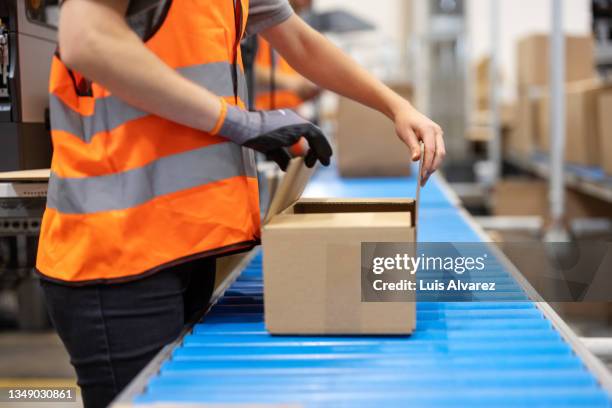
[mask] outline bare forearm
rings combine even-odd
[[[220,101],[216,96],[202,87],[185,79],[144,46],[142,42],[129,28],[118,11],[120,0],[110,1],[110,7],[96,2],[79,0],[69,0],[62,8],[59,37],[61,54],[65,63],[86,77],[95,81],[126,102],[142,110],[187,126],[203,130],[210,130],[216,125],[220,110]],[[79,29],[77,22],[90,13],[95,13],[85,31]]]
[[[421,157],[420,141],[424,144],[423,172],[421,176],[421,183],[425,183],[427,179],[440,165],[445,155],[443,132],[440,126],[419,112],[407,101],[380,82],[340,50],[308,26],[298,17],[294,15],[283,23],[265,31],[263,35],[297,71],[320,86],[329,89],[381,112],[394,121],[397,135],[409,146],[414,161]]]
[[[309,27],[295,15],[286,22],[265,32],[264,36],[298,72],[321,87],[330,90],[366,105],[383,113],[392,119],[397,111],[407,102],[388,88],[320,34]],[[284,35],[282,30],[290,30],[297,34],[293,36]]]

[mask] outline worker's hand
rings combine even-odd
[[[421,151],[420,142],[424,143],[424,154],[421,178],[420,182],[423,187],[429,178],[440,166],[446,154],[445,146],[443,138],[443,132],[440,126],[416,110],[409,102],[405,101],[402,107],[396,111],[394,119],[397,134],[404,143],[410,148],[413,162],[421,159]]]
[[[276,162],[285,171],[292,156],[286,149],[298,142],[302,136],[307,140],[309,147],[304,160],[308,167],[313,167],[318,159],[325,166],[329,165],[332,152],[331,146],[322,132],[318,127],[302,118],[291,110],[281,110],[249,112],[234,106],[226,105],[227,109],[224,121],[218,133],[238,144],[255,150],[265,154],[267,158]]]

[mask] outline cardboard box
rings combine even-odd
[[[467,141],[478,143],[482,143],[490,141],[493,137],[493,131],[492,127],[488,126],[478,125],[472,125],[467,128],[465,133],[465,137]]]
[[[509,134],[507,142],[507,148],[513,153],[517,154],[529,155],[533,152],[534,146],[534,136],[536,132],[537,125],[536,105],[534,100],[527,96],[521,95],[517,101],[516,108],[516,124]]]
[[[361,302],[361,242],[414,242],[416,238],[416,199],[299,199],[312,171],[304,167],[302,159],[293,160],[275,196],[262,230],[265,320],[267,329],[271,334],[292,335],[363,335],[384,334],[403,335],[410,334],[415,328],[416,315],[414,302]]]
[[[600,85],[592,83],[587,83],[583,84],[575,84],[568,88],[566,98],[566,136],[565,155],[566,161],[587,166],[599,166],[601,162],[600,140],[598,134],[598,122],[597,101],[599,93],[603,90]]]
[[[411,164],[411,155],[409,149],[397,136],[392,121],[382,114],[346,98],[341,98],[338,107],[338,116],[336,142],[339,172],[344,177],[387,177],[406,176],[410,174]],[[410,99],[412,92],[412,87],[408,84],[391,86],[393,89],[406,99]]]
[[[477,61],[474,67],[474,95],[476,103],[476,109],[481,111],[490,109],[490,65],[491,61],[489,56],[484,56]]]
[[[542,180],[520,179],[506,179],[496,184],[492,196],[492,211],[495,216],[541,216],[545,221],[549,219],[549,210],[550,206],[548,197],[549,187],[548,182]],[[610,217],[610,208],[609,203],[576,191],[572,189],[566,188],[565,193],[566,200],[565,217],[568,220],[579,218],[587,218]]]
[[[488,54],[479,58],[474,65],[474,78],[476,82],[481,84],[488,83],[490,79],[490,70],[491,58]]]
[[[5,182],[21,182],[48,181],[50,177],[50,169],[38,169],[34,170],[24,170],[20,171],[0,172],[0,181]]]
[[[598,103],[598,112],[599,110],[598,121],[599,127],[598,127],[601,151],[601,156],[602,166],[606,174],[612,175],[612,97],[612,92],[605,92],[599,96]]]
[[[600,166],[604,161],[602,155],[602,138],[599,134],[600,130],[598,126],[600,116],[600,112],[606,112],[599,109],[598,102],[601,94],[612,92],[612,86],[604,84],[597,80],[587,80],[568,84],[566,88],[566,124],[565,160],[570,163],[588,166]],[[536,142],[538,150],[548,152],[550,148],[550,98],[546,95],[537,100],[538,129],[536,133]]]
[[[519,40],[517,48],[517,78],[519,89],[531,86],[547,86],[549,82],[550,71],[549,34],[534,34]],[[595,77],[594,44],[592,37],[588,36],[566,36],[566,81],[569,82]]]
[[[503,103],[500,107],[500,123],[503,130],[508,130],[514,127],[516,123],[516,110],[517,108],[515,103]],[[490,110],[478,110],[471,113],[470,124],[474,126],[491,126],[491,118],[492,114]]]
[[[477,110],[486,110],[490,109],[490,94],[491,90],[490,85],[490,68],[491,60],[490,56],[486,55],[478,59],[474,66],[474,96]],[[502,74],[498,71],[496,80],[497,86],[502,86],[504,82]]]

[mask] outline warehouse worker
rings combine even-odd
[[[296,110],[305,102],[314,98],[321,92],[319,88],[296,72],[270,45],[265,39],[259,37],[255,66],[255,72],[257,88],[255,99],[255,106],[257,110],[291,109]],[[301,139],[288,149],[293,156],[303,156],[306,152],[307,144],[304,138]]]
[[[257,89],[255,105],[258,110],[291,109],[296,109],[303,103],[317,96],[320,92],[320,88],[302,76],[262,37],[258,35],[258,44],[255,62],[255,69]],[[312,9],[312,0],[288,0],[296,15],[302,15]]]
[[[317,96],[320,92],[320,88],[302,76],[290,66],[288,62],[273,49],[267,41],[260,36],[258,39],[258,47],[255,62],[255,69],[257,88],[255,103],[256,109],[261,110],[288,109],[296,109],[305,102]]]
[[[60,14],[58,51],[53,59],[49,86],[54,152],[47,205],[41,228],[37,262],[52,321],[71,356],[86,407],[106,406],[163,346],[176,339],[187,320],[205,310],[214,280],[214,257],[246,250],[259,243],[259,212],[253,150],[262,152],[285,168],[289,157],[284,148],[305,137],[310,148],[304,160],[310,165],[330,163],[331,148],[318,128],[289,111],[247,112],[244,108],[246,90],[239,47],[241,35],[260,33],[299,72],[313,82],[377,109],[393,120],[399,137],[410,147],[414,161],[420,157],[419,140],[425,142],[425,180],[440,164],[445,152],[441,129],[360,67],[294,15],[286,0],[65,0]],[[155,10],[153,24],[139,25],[141,14],[132,14],[133,10]]]
[[[270,45],[263,37],[258,36],[257,41],[258,45],[255,61],[256,94],[255,99],[255,106],[257,110],[291,109],[296,110],[304,103],[314,98],[320,94],[320,88],[302,76],[290,66],[288,62],[276,51]],[[290,4],[296,14],[301,15],[309,11],[312,6],[312,0],[289,0]],[[303,137],[288,150],[295,156],[302,156],[306,153],[307,143]]]

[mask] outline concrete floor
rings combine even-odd
[[[55,387],[59,388],[70,387],[76,387],[76,380],[73,368],[69,362],[69,357],[57,335],[53,331],[35,332],[22,332],[14,330],[0,332],[0,387]],[[48,403],[37,403],[17,402],[13,403],[1,402],[0,406],[7,407],[24,408],[30,406],[38,408],[49,407],[57,407],[78,408],[83,407],[78,394],[76,402]]]
[[[29,332],[8,331],[0,334],[0,378],[54,378],[74,380],[75,376],[74,371],[69,362],[69,357],[57,335],[53,331],[27,333]]]

